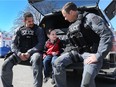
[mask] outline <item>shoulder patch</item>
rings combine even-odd
[[[98,25],[101,21],[101,20],[98,16],[94,16],[92,19],[95,24]]]

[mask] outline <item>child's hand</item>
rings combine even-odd
[[[46,56],[46,54],[43,54],[43,60]]]
[[[52,52],[53,57],[54,56],[58,54],[56,52]]]

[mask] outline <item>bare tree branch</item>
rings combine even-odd
[[[23,10],[25,11],[20,11],[17,16],[17,17],[14,21],[14,25],[11,29],[13,30],[19,27],[20,26],[24,25],[23,18],[23,14],[26,12],[31,12],[34,16],[35,24],[38,24],[38,26],[41,20],[42,16],[35,8],[34,8],[30,5],[29,5]],[[41,5],[37,5],[37,7],[41,12],[45,14],[48,13],[53,12],[55,7],[55,3],[54,3],[50,1],[49,2],[45,2],[40,4]]]

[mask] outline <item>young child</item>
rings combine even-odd
[[[45,51],[46,49],[44,56],[43,55],[44,60],[43,58],[44,73],[44,77],[45,75],[44,79],[44,83],[46,83],[47,82],[49,77],[52,70],[52,66],[56,58],[60,55],[61,43],[60,39],[57,37],[55,30],[51,29],[49,29],[45,32],[47,33],[47,37],[49,38],[46,42],[45,47]],[[50,83],[54,84],[55,83],[54,80],[53,71],[52,74],[52,82]]]

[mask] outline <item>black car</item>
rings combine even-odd
[[[110,19],[114,17],[113,15],[110,15],[109,19],[106,15],[109,15],[108,12],[111,13],[111,11],[115,10],[113,7],[112,10],[108,11],[110,10],[108,8],[103,11],[99,8],[99,0],[88,0],[90,1],[86,0],[61,0],[63,1],[57,0],[28,0],[28,1],[32,7],[33,7],[40,13],[42,17],[41,16],[41,21],[39,21],[39,26],[40,26],[45,30],[52,27],[56,29],[57,30],[57,34],[60,39],[63,40],[67,39],[66,34],[68,29],[67,28],[69,27],[70,23],[64,19],[63,15],[61,14],[61,10],[60,10],[61,8],[65,3],[70,1],[75,3],[79,8],[79,10],[85,11],[89,12],[94,13],[102,17],[106,22],[108,26],[112,31],[113,33],[113,28],[109,20]],[[101,72],[100,70],[98,77],[99,76],[110,79],[115,80],[116,80],[116,39],[114,34],[114,36],[113,47],[112,49],[104,60],[102,70],[101,68]],[[67,67],[67,69],[82,69],[82,63],[77,63],[79,64],[74,64]],[[49,8],[46,4],[48,4],[48,6],[53,6]],[[113,3],[113,5],[115,5],[114,3],[116,2],[112,1]],[[41,6],[47,6],[43,8]]]

